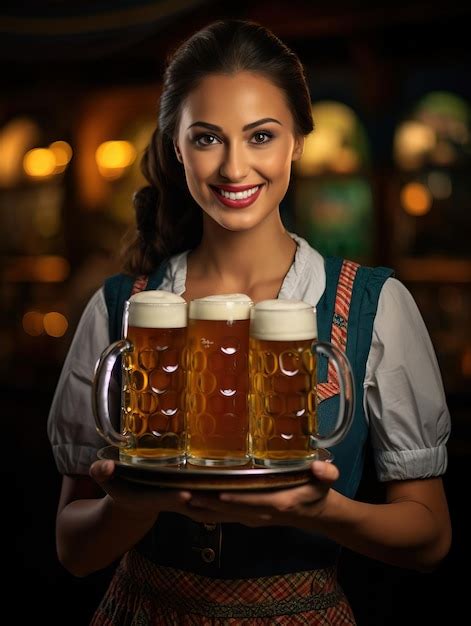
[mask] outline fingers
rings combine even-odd
[[[120,485],[121,481],[111,480],[115,472],[115,463],[110,460],[98,460],[91,465],[89,473],[92,479],[114,498],[125,501],[140,502],[139,507],[180,512],[188,515],[197,521],[206,521],[212,517],[220,521],[238,521],[242,523],[257,525],[270,523],[274,519],[287,519],[294,514],[303,514],[304,507],[312,505],[324,499],[332,484],[339,478],[339,472],[336,466],[331,463],[316,461],[311,464],[313,480],[301,486],[279,491],[235,492],[212,494],[194,493],[184,490],[156,491],[143,486],[139,490],[135,484],[131,489],[126,485]]]
[[[335,482],[339,477],[339,470],[333,463],[321,461],[314,461],[311,466],[311,470],[315,478],[325,484],[331,484]]]
[[[243,523],[250,521],[268,521],[278,519],[287,519],[295,515],[305,515],[307,508],[312,512],[324,501],[332,485],[339,477],[339,469],[331,463],[316,461],[311,466],[313,480],[298,487],[276,491],[238,492],[224,492],[216,495],[200,494],[193,494],[187,506],[193,511],[197,510],[199,514],[217,514],[220,521],[220,516],[233,516],[243,519]]]
[[[310,503],[324,496],[330,487],[339,477],[339,471],[337,467],[329,462],[316,461],[312,463],[311,469],[314,480],[299,487],[274,492],[270,491],[264,492],[238,492],[222,493],[220,496],[220,501],[244,504],[253,506],[266,507],[274,506],[281,510],[290,508],[299,503]]]
[[[115,465],[113,461],[109,460],[98,460],[93,463],[90,468],[89,473],[91,478],[96,481],[100,485],[105,483],[110,480],[114,473]]]

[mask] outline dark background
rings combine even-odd
[[[399,258],[391,242],[390,183],[394,168],[391,157],[393,129],[412,101],[430,89],[451,89],[470,101],[469,60],[469,9],[459,3],[385,3],[370,7],[347,2],[318,3],[306,2],[181,2],[170,8],[163,2],[28,2],[0,8],[0,67],[3,85],[0,96],[0,125],[18,114],[32,114],[46,128],[54,128],[51,140],[61,133],[63,138],[72,138],[79,132],[77,122],[83,97],[119,87],[152,86],[156,94],[165,56],[180,40],[215,18],[229,16],[255,19],[272,29],[296,51],[308,68],[313,97],[339,98],[360,110],[375,154],[372,170],[376,226],[372,262],[393,265]],[[63,176],[65,195],[60,248],[70,263],[71,272],[64,286],[69,296],[78,287],[77,276],[83,277],[82,292],[72,301],[69,331],[54,344],[46,337],[27,341],[21,336],[22,303],[33,303],[41,287],[27,281],[9,282],[7,270],[1,276],[3,346],[18,338],[20,359],[2,348],[2,401],[5,428],[4,507],[7,532],[3,535],[7,553],[5,611],[12,616],[5,623],[31,623],[43,618],[47,624],[86,625],[104,590],[113,569],[82,579],[72,578],[57,562],[54,544],[54,521],[61,479],[56,470],[46,433],[47,415],[63,358],[86,298],[115,267],[110,239],[114,231],[107,217],[106,206],[97,211],[83,211],[72,169]],[[393,568],[345,551],[340,577],[351,600],[360,625],[461,623],[467,620],[466,576],[469,545],[466,514],[470,433],[470,379],[465,377],[454,384],[438,333],[432,334],[444,376],[452,421],[448,472],[444,478],[453,522],[454,538],[451,552],[435,573],[421,574]],[[2,225],[16,206],[16,192],[0,187]],[[369,466],[358,497],[373,499],[381,497]],[[446,275],[441,281],[470,293],[469,253],[464,276]],[[86,259],[97,251],[104,264],[86,280]],[[425,275],[410,285],[436,290],[442,285]],[[1,252],[5,268],[12,266],[9,250]],[[464,166],[471,174],[469,157]],[[427,322],[430,312],[421,309]],[[465,201],[461,211],[470,211]]]

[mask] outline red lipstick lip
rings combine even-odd
[[[231,208],[244,208],[251,205],[256,201],[260,194],[262,189],[263,185],[244,186],[245,189],[251,189],[258,186],[258,190],[248,198],[239,200],[235,200],[229,199],[223,196],[217,189],[223,189],[226,191],[241,191],[244,189],[242,187],[227,189],[228,186],[210,186],[211,190],[219,202],[225,206]]]

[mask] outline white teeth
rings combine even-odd
[[[235,200],[242,200],[248,198],[258,191],[259,185],[241,192],[228,192],[222,189],[218,188],[218,192],[224,197],[228,199]]]

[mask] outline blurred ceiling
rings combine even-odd
[[[350,2],[317,3],[310,0],[291,0],[287,2],[244,0],[230,1],[198,0],[23,0],[14,2],[8,0],[0,5],[0,66],[4,88],[25,87],[29,81],[71,81],[103,84],[107,82],[155,80],[168,51],[195,30],[216,19],[227,17],[251,19],[263,23],[300,52],[307,49],[322,56],[328,41],[326,57],[337,54],[334,41],[369,40],[386,55],[416,54],[431,55],[449,53],[456,56],[469,50],[468,17],[471,12],[470,4],[454,1],[406,2],[402,0],[371,6]]]

